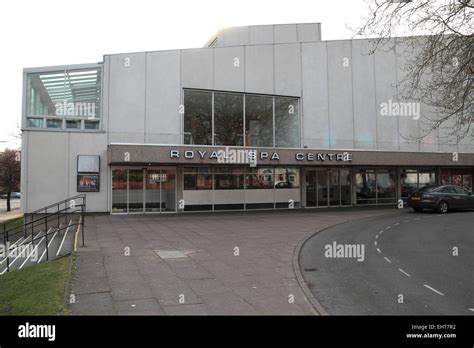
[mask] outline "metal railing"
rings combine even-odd
[[[1,274],[5,272],[10,272],[10,258],[16,248],[27,242],[34,246],[45,242],[45,254],[47,262],[50,258],[49,241],[51,235],[59,234],[60,237],[63,231],[66,231],[75,226],[81,226],[82,245],[85,246],[84,235],[86,204],[86,195],[83,194],[74,196],[39,209],[18,218],[10,220],[3,224],[3,231],[0,231],[0,242],[3,241],[4,247],[6,253],[5,257],[0,263],[6,262],[6,269]],[[16,221],[24,219],[23,223],[7,229],[7,225],[16,225]],[[13,243],[11,247],[9,243]]]

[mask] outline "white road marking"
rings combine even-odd
[[[402,273],[408,277],[410,277],[412,276],[400,268],[398,270]]]
[[[375,239],[378,239],[379,235],[377,234],[375,237]]]
[[[382,230],[378,233],[381,234],[385,231],[383,230]]]
[[[425,287],[442,296],[443,296],[445,295],[441,292],[433,288],[426,284],[424,284]]]
[[[45,249],[42,254],[40,258],[38,259],[37,263],[41,263],[41,262],[43,258],[46,254],[47,248],[49,248],[52,242],[58,233],[61,227],[61,224],[60,227],[57,229],[48,243],[47,247],[45,247]]]
[[[397,226],[401,223],[398,222],[393,225],[393,226]]]
[[[391,228],[391,226],[388,226],[384,229],[387,230]]]
[[[414,219],[415,221],[420,220],[420,218],[418,217]]]
[[[474,312],[474,308],[468,308],[469,310]]]
[[[403,221],[403,223],[408,223],[409,221],[410,220],[407,220]]]
[[[40,243],[35,244],[35,247],[33,249],[22,264],[20,265],[19,269],[23,269],[22,268],[33,254],[37,250],[39,246],[43,241],[45,238],[46,237],[42,237],[40,241],[38,242]]]
[[[377,241],[374,241],[374,245],[377,246]]]
[[[0,261],[0,265],[7,260],[6,259],[8,258],[13,254],[14,250],[11,250],[7,255],[7,257]],[[31,238],[31,235],[30,235],[20,243],[16,248],[20,247],[21,246],[28,240]],[[33,236],[33,240],[34,239],[39,236],[42,232],[41,230],[36,236]],[[27,246],[32,243],[30,241],[26,246],[27,248]]]
[[[381,253],[381,250],[379,248],[375,249],[379,252],[377,253]]]
[[[391,264],[392,263],[391,260],[386,257],[384,257],[384,258],[387,262]]]
[[[57,257],[60,253],[65,240],[67,234],[71,225],[72,221],[72,219],[71,219],[64,234],[63,238],[57,251],[56,256]]]

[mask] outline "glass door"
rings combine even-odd
[[[316,170],[317,180],[317,206],[320,207],[326,207],[329,205],[328,202],[328,171],[326,170],[318,170],[317,172]]]
[[[129,208],[129,213],[143,213],[144,203],[143,194],[144,186],[143,179],[144,177],[142,169],[136,170],[128,170],[128,186]]]
[[[162,169],[158,168],[144,169],[136,169],[116,168],[112,170],[112,213],[148,213],[171,212],[176,211],[176,168]]]

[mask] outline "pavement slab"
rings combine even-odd
[[[300,286],[293,265],[295,249],[301,240],[324,228],[343,222],[374,216],[397,213],[396,208],[384,209],[342,209],[222,213],[116,216],[98,215],[88,217],[85,233],[85,247],[78,248],[72,290],[78,299],[72,306],[72,314],[177,315],[312,315],[316,312]]]

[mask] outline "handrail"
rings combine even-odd
[[[40,240],[40,244],[44,238],[45,241],[46,260],[49,260],[49,248],[48,237],[54,233],[60,233],[67,228],[74,226],[81,226],[82,236],[82,244],[84,247],[84,225],[86,209],[86,194],[80,194],[55,203],[34,211],[25,215],[31,215],[30,221],[25,222],[21,225],[6,230],[7,223],[3,224],[3,232],[0,230],[0,235],[3,234],[3,241],[6,252],[5,258],[0,263],[7,262],[6,269],[0,273],[10,272],[10,247],[6,248],[7,245],[10,241],[11,237],[18,235],[20,233],[24,233],[24,239],[22,243],[28,239],[28,244],[35,245],[35,241]],[[66,222],[70,221],[69,217],[77,215],[78,213],[81,218],[67,226],[61,227],[61,217],[65,217]],[[57,208],[52,212],[48,212],[52,207]],[[16,221],[23,217],[13,219],[8,222]],[[22,238],[18,236],[14,244]],[[81,202],[76,204],[77,199],[83,200]],[[50,222],[58,223],[53,230],[54,224]],[[42,215],[35,219],[35,215]],[[13,250],[19,247],[18,244]],[[74,200],[74,204],[70,203]]]
[[[47,206],[34,211],[29,214],[35,214],[43,210],[45,210],[56,206],[60,204],[68,202],[76,198],[84,198],[87,196],[84,194],[80,194],[75,196],[61,200],[55,203],[51,204]]]

